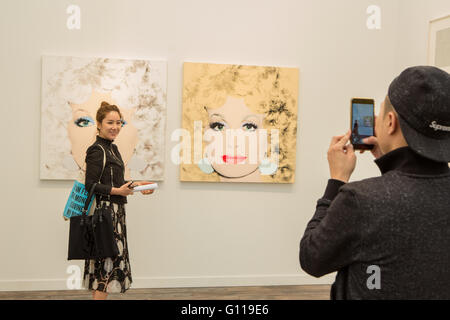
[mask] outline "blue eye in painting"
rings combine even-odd
[[[78,118],[74,122],[75,124],[80,127],[87,127],[93,125],[94,125],[94,121],[91,117],[87,116],[86,116]]]
[[[126,121],[122,119],[121,121],[122,123],[121,127],[123,127],[128,123]]]

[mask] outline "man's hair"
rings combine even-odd
[[[384,103],[384,112],[383,117],[384,119],[388,112],[394,112],[398,119],[398,115],[393,106],[388,96],[386,96]]]
[[[395,115],[398,121],[400,121],[400,119],[399,115],[396,111],[390,100],[388,96],[386,96],[384,103],[384,111],[383,118],[384,120],[386,116],[389,112],[393,112]],[[399,125],[399,129],[403,136],[403,131]]]

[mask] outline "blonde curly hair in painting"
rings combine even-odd
[[[270,134],[272,129],[279,129],[279,160],[278,169],[275,174],[268,176],[262,176],[263,182],[282,183],[294,183],[297,121],[298,69],[294,68],[287,68],[252,66],[191,63],[184,63],[183,111],[182,127],[190,132],[191,140],[191,146],[193,146],[194,128],[194,121],[201,121],[203,126],[203,133],[210,123],[208,113],[205,109],[214,109],[222,106],[228,97],[243,98],[246,106],[254,112],[265,115],[263,126],[268,132],[268,145],[270,150]],[[190,164],[181,164],[180,177],[182,181],[219,181],[219,176],[215,173],[209,175],[202,172],[195,163]],[[203,141],[203,150],[206,145]],[[269,157],[269,149],[266,153]]]

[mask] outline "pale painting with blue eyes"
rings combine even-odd
[[[297,68],[194,63],[185,62],[183,73],[183,106],[182,127],[187,130],[194,139],[190,145],[193,150],[182,150],[191,156],[190,163],[182,162],[180,166],[180,181],[259,183],[293,183],[295,178],[296,139],[297,131],[297,111],[299,72]],[[194,137],[201,137],[201,142],[196,142]]]
[[[118,147],[125,164],[125,180],[147,180],[162,181],[164,173],[164,144],[166,113],[166,99],[167,65],[165,61],[134,60],[101,58],[89,58],[44,56],[42,60],[41,134],[40,179],[80,179],[85,169],[85,150],[96,140],[97,128],[96,113],[103,101],[119,106],[122,115],[120,133],[113,141]]]

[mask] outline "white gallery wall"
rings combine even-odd
[[[400,7],[398,41],[396,63],[398,70],[402,70],[410,65],[425,64],[427,63],[429,25],[429,21],[449,15],[450,15],[450,1],[446,0],[425,1],[419,0],[401,0]]]
[[[408,65],[426,64],[428,20],[450,13],[450,2],[446,0],[343,0],[244,0],[170,0],[166,1],[134,0],[0,0],[0,83],[2,124],[0,128],[2,156],[0,160],[1,174],[0,290],[24,290],[67,289],[68,267],[74,265],[83,268],[84,262],[67,261],[68,223],[62,219],[62,211],[74,181],[39,180],[41,87],[41,56],[48,55],[168,60],[166,148],[164,181],[159,183],[160,189],[150,196],[136,195],[128,197],[127,214],[127,230],[134,288],[155,287],[264,285],[332,283],[334,274],[316,280],[300,269],[298,258],[299,243],[307,223],[314,213],[317,199],[322,196],[329,176],[326,154],[331,137],[345,132],[349,126],[350,97],[375,97],[378,111],[391,80]],[[254,184],[180,183],[178,166],[171,162],[171,150],[177,143],[170,140],[171,133],[181,126],[182,65],[183,61],[298,67],[300,71],[296,181],[291,185]],[[380,174],[370,154],[359,155],[353,181]],[[69,15],[65,11],[73,3],[81,8],[81,30],[70,30],[65,26]],[[368,30],[366,23],[369,15],[365,12],[371,4],[381,8],[381,30]]]

